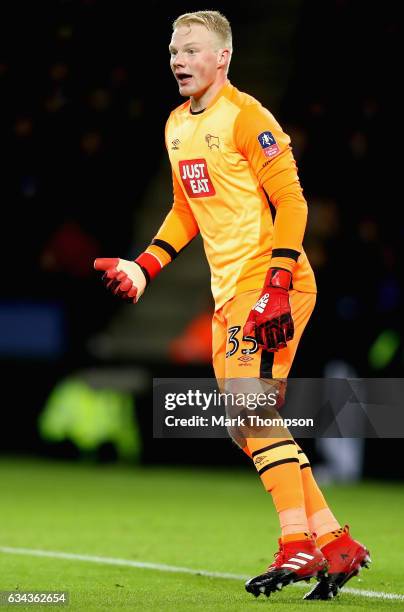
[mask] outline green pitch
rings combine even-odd
[[[224,470],[134,468],[114,466],[94,466],[1,458],[0,463],[0,590],[70,591],[70,606],[59,610],[141,610],[170,611],[217,610],[240,611],[251,610],[292,611],[304,609],[349,611],[364,610],[404,610],[404,599],[387,600],[344,593],[332,602],[304,602],[300,599],[309,587],[291,586],[267,599],[262,596],[256,600],[244,591],[243,579],[213,577],[80,560],[41,557],[4,551],[5,547],[78,554],[179,567],[248,576],[258,574],[272,560],[278,537],[277,518],[270,498],[264,491],[254,471]],[[361,485],[328,488],[324,490],[338,518],[350,523],[354,535],[369,546],[373,560],[372,568],[349,582],[350,588],[404,595],[403,530],[404,489],[398,484],[366,483]],[[45,606],[31,605],[12,609],[45,610]]]

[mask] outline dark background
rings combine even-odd
[[[199,352],[186,358],[173,354],[172,343],[196,316],[211,309],[207,276],[198,302],[185,291],[195,273],[186,252],[155,283],[169,301],[179,290],[177,319],[163,300],[156,309],[152,286],[137,307],[122,304],[107,293],[91,267],[95,256],[134,258],[148,245],[172,203],[163,133],[168,114],[181,100],[169,68],[168,46],[172,22],[180,13],[207,8],[190,3],[71,1],[45,3],[16,2],[4,9],[0,23],[0,86],[2,274],[0,306],[0,358],[2,377],[2,422],[0,430],[0,452],[35,453],[78,458],[79,453],[70,443],[49,445],[39,438],[36,422],[50,392],[64,377],[92,369],[117,373],[125,367],[141,373],[143,384],[132,389],[143,437],[142,462],[243,464],[245,458],[227,441],[204,441],[163,441],[151,439],[151,378],[212,376],[211,365]],[[218,2],[213,8],[223,11],[233,27],[234,53],[229,76],[234,85],[261,99],[290,135],[309,209],[309,222],[304,245],[317,277],[319,293],[317,305],[290,375],[312,377],[342,373],[365,377],[401,377],[404,359],[402,337],[402,242],[404,238],[399,195],[399,115],[395,108],[399,30],[396,2],[373,3],[348,1]],[[401,441],[367,440],[364,475],[402,477],[401,467],[392,461]],[[99,449],[99,459],[114,459],[109,447]],[[151,341],[143,346],[136,333],[148,334]],[[165,338],[158,342],[158,326],[164,327]],[[165,205],[156,206],[155,193]],[[313,441],[307,445],[316,456]]]

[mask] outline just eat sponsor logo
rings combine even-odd
[[[185,160],[179,162],[180,176],[188,196],[193,198],[204,197],[209,197],[215,195],[215,190],[209,175],[206,160],[202,158],[201,159]]]

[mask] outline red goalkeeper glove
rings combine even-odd
[[[132,303],[137,303],[144,291],[147,285],[160,271],[163,268],[158,259],[149,253],[143,253],[134,261],[130,261],[118,258],[99,258],[94,261],[94,269],[104,272],[102,279],[107,288],[116,295]]]
[[[259,346],[267,351],[275,352],[282,348],[286,347],[287,342],[293,338],[294,332],[294,327],[289,300],[289,292],[292,276],[290,272],[286,270],[278,268],[270,268],[267,274],[262,292],[259,299],[250,312],[243,330],[243,336],[255,336]]]

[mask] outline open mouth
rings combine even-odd
[[[176,77],[178,81],[181,85],[185,84],[190,81],[190,80],[192,77],[193,76],[185,73],[178,73],[177,72]]]

